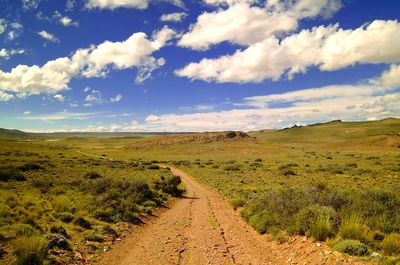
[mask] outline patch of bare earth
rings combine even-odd
[[[268,235],[259,235],[255,230],[242,220],[239,214],[232,209],[219,193],[204,187],[195,181],[189,175],[175,168],[171,168],[173,174],[181,176],[187,190],[186,197],[171,204],[169,209],[163,212],[156,218],[152,218],[144,225],[138,227],[125,239],[119,242],[109,251],[100,256],[98,264],[193,264],[327,264],[362,264],[337,253],[332,253],[327,246],[322,243],[313,242],[307,238],[298,236],[290,238],[288,242],[279,245],[276,241],[269,242]]]

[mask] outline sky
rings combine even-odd
[[[0,127],[35,132],[121,132],[169,132],[239,130],[246,131],[304,125],[333,120],[354,121],[376,120],[400,116],[400,1],[394,0],[168,0],[0,0]]]

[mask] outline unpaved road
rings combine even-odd
[[[337,253],[331,253],[325,245],[313,242],[303,237],[291,237],[289,241],[280,245],[275,241],[269,242],[268,235],[260,235],[240,218],[239,214],[232,209],[219,193],[204,187],[187,174],[175,168],[171,168],[173,174],[181,176],[187,190],[186,197],[173,203],[168,210],[162,212],[157,218],[153,218],[144,225],[136,228],[128,237],[114,245],[112,249],[101,256],[97,264],[109,265],[114,264],[128,265],[139,264],[150,264],[154,265],[163,264],[254,264],[258,265],[265,264],[358,264]]]

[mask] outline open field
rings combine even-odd
[[[98,157],[88,156],[57,142],[40,141],[28,142],[12,142],[2,140],[0,147],[0,241],[6,246],[0,248],[4,263],[13,263],[15,256],[10,254],[18,250],[15,242],[28,242],[36,240],[33,235],[43,238],[50,235],[47,239],[55,246],[50,251],[50,259],[54,261],[62,260],[68,263],[83,263],[110,246],[112,242],[131,229],[130,223],[139,223],[142,214],[148,214],[173,195],[179,195],[180,190],[174,190],[179,183],[168,183],[174,177],[169,171],[144,162],[140,163],[114,160],[110,160],[102,156]]]
[[[102,251],[114,237],[103,232],[110,226],[120,234],[125,226],[120,221],[137,221],[141,213],[148,212],[174,194],[160,187],[160,175],[172,178],[173,174],[168,170],[158,168],[157,164],[162,163],[178,168],[188,173],[202,184],[218,191],[229,201],[238,214],[261,234],[265,233],[279,242],[289,241],[292,234],[305,235],[315,240],[324,241],[335,250],[363,256],[366,261],[372,252],[379,253],[378,260],[387,264],[397,264],[400,260],[400,132],[400,119],[387,119],[382,121],[351,123],[337,121],[318,125],[276,131],[252,132],[247,135],[227,133],[194,135],[189,134],[166,136],[88,138],[82,137],[65,138],[58,141],[35,140],[27,142],[16,139],[1,142],[0,159],[4,173],[8,167],[19,173],[13,179],[1,182],[0,233],[7,252],[6,258],[13,258],[11,243],[28,230],[37,230],[37,234],[49,234],[51,230],[61,226],[67,230],[72,248],[81,250],[83,258]],[[140,182],[147,196],[136,186],[130,194],[117,195],[124,192],[126,185],[137,185]],[[79,224],[80,217],[92,224],[90,228],[83,228]],[[103,237],[100,243],[90,240]],[[69,223],[62,220],[65,216],[70,217]],[[117,204],[119,211],[113,211]],[[92,173],[101,174],[99,178]]]

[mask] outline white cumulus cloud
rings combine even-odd
[[[149,0],[86,0],[86,7],[89,9],[97,8],[102,9],[109,9],[113,10],[120,7],[127,8],[146,9],[151,1]],[[184,5],[182,1],[180,0],[162,0],[160,1],[168,2],[175,5],[179,7],[183,7]]]
[[[25,52],[25,50],[23,49],[12,49],[8,50],[4,48],[0,49],[0,57],[2,57],[7,60],[12,56],[16,54],[24,54]]]
[[[8,101],[14,98],[15,98],[14,95],[7,93],[4,92],[0,90],[0,101]]]
[[[60,40],[52,34],[47,32],[44,30],[41,31],[37,33],[39,35],[43,38],[49,41],[54,42],[60,42]]]
[[[0,19],[0,34],[4,33],[6,29],[7,25],[7,23],[5,19]]]
[[[65,97],[59,94],[57,94],[53,96],[53,98],[61,102],[64,102],[65,98]]]
[[[111,97],[110,100],[113,104],[114,103],[118,102],[122,99],[122,95],[120,94],[116,95],[115,97]]]
[[[70,58],[64,57],[49,61],[43,66],[36,66],[18,65],[9,72],[4,72],[0,70],[0,90],[14,92],[20,94],[26,94],[55,93],[62,90],[69,89],[68,84],[73,77],[89,77],[106,76],[111,69],[125,69],[134,67],[138,67],[138,77],[142,81],[150,77],[152,71],[163,65],[166,61],[162,58],[157,59],[150,55],[166,45],[169,40],[174,36],[175,32],[167,27],[156,32],[152,40],[148,39],[145,33],[135,33],[125,41],[119,42],[114,42],[106,41],[99,45],[84,49],[77,50]]]
[[[147,116],[145,120],[147,122],[155,122],[159,120],[159,117],[155,115],[151,114]]]
[[[210,13],[204,12],[197,18],[197,22],[190,26],[189,32],[183,35],[179,41],[178,45],[198,50],[203,50],[208,49],[210,45],[219,43],[225,41],[229,41],[236,44],[245,45],[250,45],[263,40],[272,35],[281,34],[297,29],[299,20],[306,18],[312,18],[317,16],[335,12],[341,8],[340,1],[334,0],[319,0],[315,1],[305,0],[298,0],[300,1],[268,1],[265,6],[251,5],[250,1],[208,1],[209,4],[223,3],[224,2],[229,4],[228,9],[223,9],[219,8],[215,11]],[[268,4],[274,2],[274,5]]]
[[[400,84],[400,65],[392,64],[389,70],[386,71],[382,73],[380,80],[383,85],[395,85],[399,86]]]
[[[193,80],[198,79],[207,81],[244,83],[249,82],[260,82],[266,79],[279,80],[284,74],[290,78],[297,73],[305,73],[308,67],[317,66],[323,71],[330,71],[354,65],[358,63],[365,64],[392,63],[400,60],[400,24],[395,20],[377,20],[353,30],[344,30],[335,25],[315,27],[311,30],[304,30],[280,40],[274,36],[269,37],[262,41],[256,43],[243,50],[237,50],[233,55],[227,55],[214,59],[204,59],[197,63],[191,63],[181,69],[174,72],[179,76],[184,76]]]
[[[188,14],[184,12],[175,12],[177,13],[163,14],[160,18],[160,20],[163,21],[179,22],[183,20]]]

